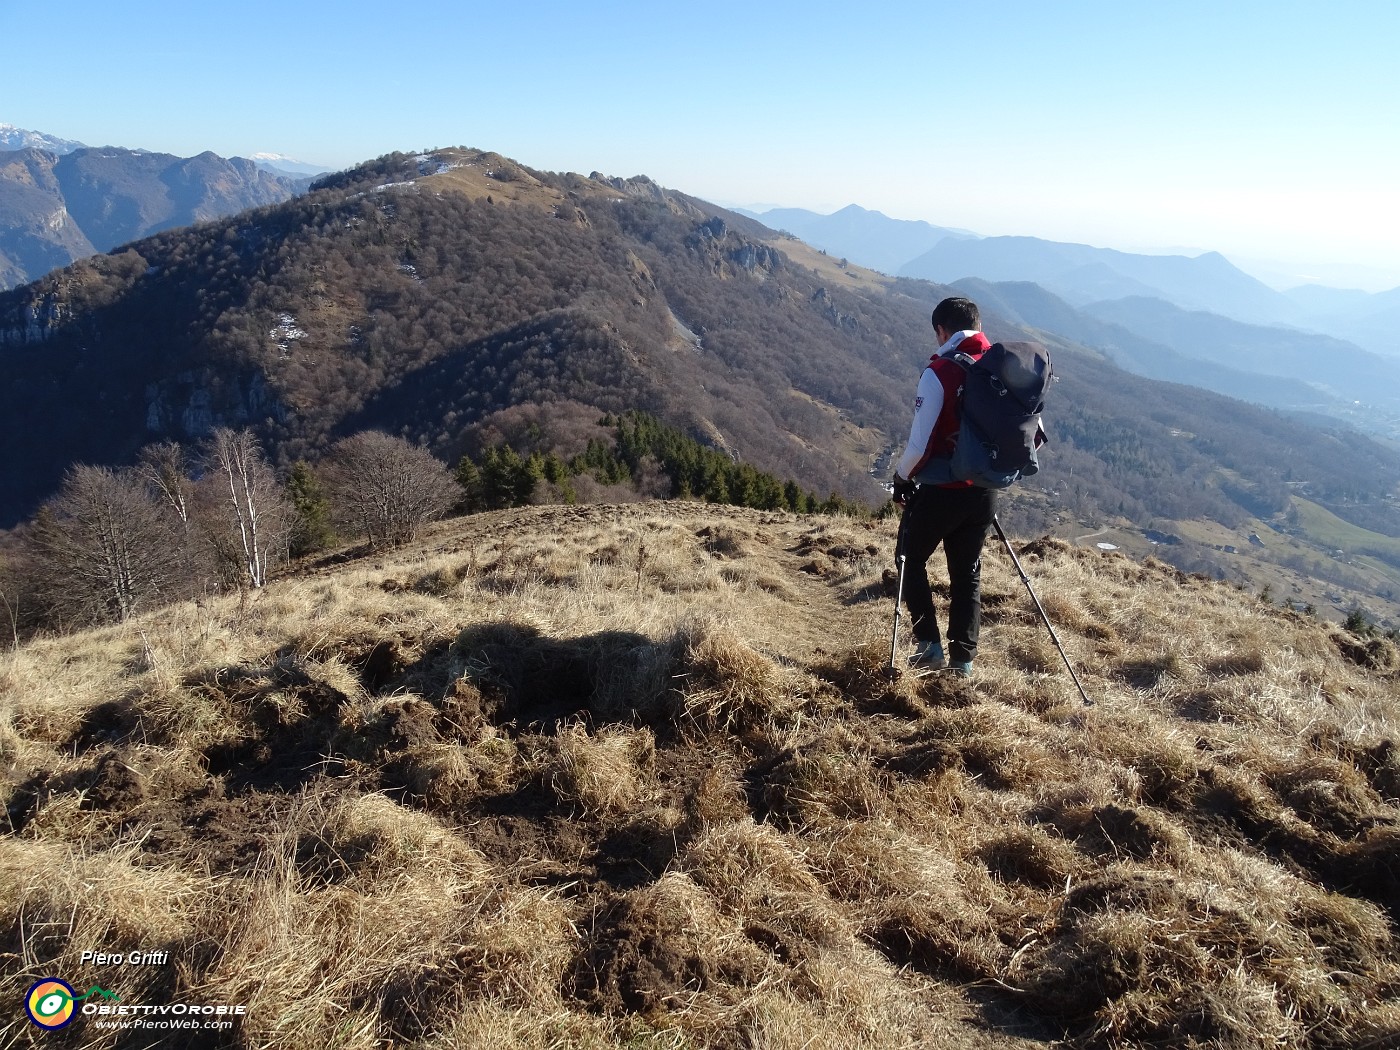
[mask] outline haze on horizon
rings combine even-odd
[[[1400,36],[1400,5],[1374,0],[1326,7],[1247,0],[1224,7],[1198,0],[1148,9],[1101,0],[1052,5],[1006,0],[980,5],[901,2],[861,12],[827,1],[753,6],[720,0],[704,13],[606,3],[585,8],[550,0],[524,8],[427,2],[389,16],[378,5],[250,1],[235,9],[138,0],[120,7],[73,0],[57,38],[49,11],[31,4],[0,7],[0,36],[29,45],[11,49],[0,72],[1,121],[65,138],[191,155],[208,149],[225,156],[272,152],[338,169],[387,152],[463,144],[495,150],[535,168],[636,175],[721,203],[770,202],[827,213],[852,203],[889,215],[993,235],[1018,234],[1132,250],[1175,246],[1290,264],[1297,276],[1379,290],[1400,285],[1400,139],[1385,132],[1400,109],[1400,81],[1390,73]],[[227,61],[209,61],[212,40]]]

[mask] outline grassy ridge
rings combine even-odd
[[[1400,727],[1394,698],[1400,651],[1163,566],[1037,540],[1020,553],[1097,706],[1083,709],[1004,552],[989,547],[984,574],[988,625],[972,680],[885,678],[890,605],[883,581],[895,524],[668,503],[502,511],[449,523],[414,548],[281,581],[256,596],[178,607],[121,628],[32,643],[0,658],[0,743],[11,832],[0,839],[1,994],[14,1002],[42,975],[115,989],[126,1003],[243,1003],[249,1008],[221,1044],[239,1047],[851,1047],[1181,1046],[1383,1047],[1400,1038],[1395,923],[1400,917]],[[115,971],[80,962],[84,950],[171,952],[172,965]],[[0,1018],[0,1042],[38,1046],[53,1038],[16,1017]],[[136,1045],[78,1018],[71,1046]]]

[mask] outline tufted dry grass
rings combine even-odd
[[[1400,1041],[1396,923],[1400,915],[1400,757],[1395,653],[1172,568],[1037,539],[1019,552],[1095,705],[1084,707],[1004,551],[988,547],[984,643],[972,679],[888,677],[890,601],[882,582],[894,525],[648,503],[504,512],[447,524],[412,548],[279,581],[257,594],[171,608],[122,627],[35,642],[0,657],[0,748],[7,823],[0,828],[0,994],[15,1003],[40,976],[117,989],[127,1003],[241,1003],[249,1008],[219,1044],[237,1047],[1033,1047],[1381,1047]],[[74,1047],[189,1045],[157,1032],[105,1031],[83,1016],[66,1033]],[[81,962],[82,952],[169,951],[168,965],[124,970]],[[23,1046],[52,1039],[16,1014],[0,1018],[0,1042]]]

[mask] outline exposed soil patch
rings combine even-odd
[[[944,914],[911,902],[903,902],[894,907],[891,914],[870,931],[868,938],[892,962],[900,966],[909,966],[934,977],[957,982],[969,982],[996,978],[1003,970],[1011,952],[997,937],[997,933],[990,916]]]
[[[1038,615],[1030,604],[1029,596],[1023,596],[1017,592],[984,589],[982,596],[983,620],[984,624],[1020,624],[1031,625],[1039,623]]]
[[[239,731],[203,749],[209,775],[222,778],[231,793],[266,790],[292,791],[318,773],[338,769],[330,748],[349,698],[329,683],[313,678],[304,665],[286,656],[268,669],[225,668],[188,683],[191,690],[205,701],[226,710]]]
[[[409,662],[401,646],[393,639],[380,639],[373,642],[361,658],[354,663],[367,690],[372,693],[376,693],[404,672]]]
[[[738,940],[727,953],[713,954],[702,949],[707,931],[692,927],[684,910],[671,906],[663,897],[630,895],[621,899],[600,916],[590,932],[567,985],[568,992],[591,1008],[606,1014],[636,1013],[659,1022],[668,1011],[682,1007],[694,993],[708,993],[724,997],[728,991],[749,988],[761,980],[767,970],[763,960],[769,954],[758,946],[765,940],[763,932],[755,928],[753,941]]]
[[[501,622],[468,629],[451,646],[452,659],[481,694],[482,714],[497,725],[550,732],[563,723],[582,720],[599,723],[611,720],[656,720],[658,696],[643,689],[630,694],[624,679],[630,669],[645,677],[649,666],[667,659],[653,640],[631,632],[610,632],[564,640],[545,637],[533,628]]]
[[[1369,745],[1328,738],[1326,734],[1318,733],[1310,743],[1318,752],[1335,754],[1338,759],[1353,766],[1364,775],[1377,795],[1390,807],[1400,802],[1400,749],[1393,738],[1387,737],[1380,739]]]
[[[314,733],[305,725],[290,733],[273,733],[211,746],[204,752],[210,775],[223,778],[231,793],[267,791],[292,792],[320,774],[334,772],[339,768],[338,762],[327,754],[328,743],[335,731],[335,722],[321,724],[321,733]]]
[[[1393,823],[1394,815],[1380,813],[1383,803],[1355,768],[1338,762],[1319,762],[1295,763],[1277,770],[1265,777],[1265,782],[1294,813],[1319,831],[1342,838],[1351,838],[1380,823]]]
[[[112,745],[124,742],[131,738],[141,724],[140,710],[130,698],[123,698],[102,703],[94,707],[84,715],[68,746],[80,752],[105,744]]]
[[[116,753],[109,753],[102,758],[86,791],[85,801],[91,808],[123,811],[135,809],[146,797],[145,778]]]
[[[166,859],[183,858],[193,867],[204,865],[214,874],[246,874],[255,869],[266,856],[270,843],[286,826],[285,819],[291,807],[289,799],[283,795],[253,792],[234,798],[209,798],[186,807],[170,809],[151,828],[142,843],[142,849]]]
[[[1097,856],[1126,856],[1135,860],[1144,861],[1171,850],[1174,840],[1160,821],[1147,812],[1112,804],[1094,808],[1086,813],[1084,821],[1077,834],[1077,841],[1081,848]]]
[[[1360,639],[1346,632],[1336,631],[1331,636],[1333,644],[1340,655],[1358,666],[1377,671],[1393,673],[1400,669],[1400,647],[1390,640],[1382,638]]]
[[[500,812],[475,820],[463,830],[463,837],[489,859],[516,872],[521,881],[553,885],[562,885],[598,877],[592,863],[597,851],[591,830],[583,828],[574,820],[560,814],[531,812],[528,808]],[[499,800],[492,808],[504,809]]]
[[[1068,843],[1037,828],[1021,828],[995,838],[980,848],[978,854],[991,873],[1005,881],[1018,883],[1044,890],[1056,890],[1067,884],[1085,865]]]

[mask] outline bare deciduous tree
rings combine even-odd
[[[149,496],[144,481],[135,474],[79,464],[70,470],[58,495],[45,506],[36,520],[31,540],[36,573],[42,578],[40,593],[56,619],[85,621],[125,620],[147,605],[176,595],[181,585],[174,555],[181,540],[172,518]]]
[[[462,494],[448,467],[425,449],[379,431],[366,431],[342,440],[332,450],[327,478],[339,513],[377,548],[410,542],[425,524],[448,513]]]
[[[211,505],[219,509],[203,523],[217,551],[227,560],[236,565],[241,579],[254,588],[262,587],[268,580],[272,566],[285,551],[292,515],[286,495],[267,462],[253,433],[246,429],[236,431],[220,427],[213,432],[204,449],[205,477],[204,484],[211,493],[218,492]]]
[[[190,467],[185,449],[176,441],[148,445],[141,450],[137,471],[155,493],[159,493],[168,503],[183,525],[188,527],[190,520],[190,494],[191,490]]]
[[[14,532],[8,533],[0,532],[0,604],[3,608],[4,619],[0,628],[16,650],[19,646],[21,631],[31,627],[37,605],[35,598],[35,572],[32,563],[32,545],[25,542],[24,533]]]

